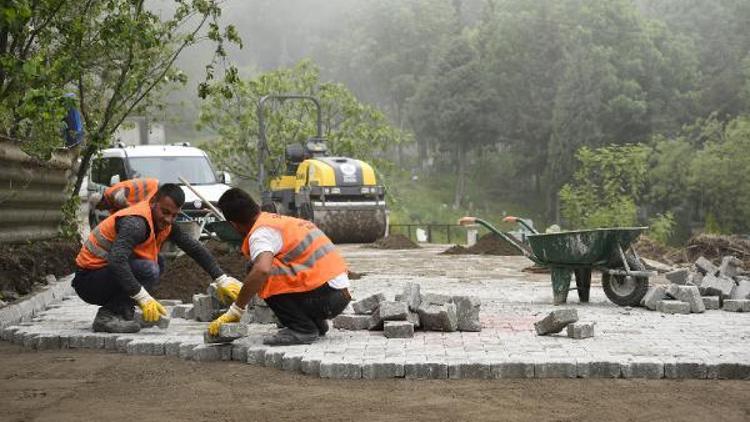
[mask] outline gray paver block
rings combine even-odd
[[[651,310],[656,310],[659,302],[664,299],[666,292],[666,286],[651,286],[648,290],[642,301],[643,305],[647,308]]]
[[[657,310],[660,312],[670,314],[689,314],[691,310],[689,303],[676,300],[663,300],[658,303]]]
[[[614,359],[610,360],[601,360],[579,359],[576,364],[576,370],[578,378],[619,378],[621,375],[621,367],[620,362]]]
[[[164,344],[160,341],[149,339],[145,339],[137,338],[127,343],[126,348],[126,354],[147,355],[164,355],[165,351]]]
[[[730,278],[736,277],[739,273],[739,268],[742,267],[742,261],[737,258],[733,256],[724,256],[720,265],[719,270],[719,274],[725,277]]]
[[[716,275],[719,270],[712,262],[702,256],[697,259],[695,263],[696,269],[705,275]]]
[[[404,364],[405,376],[407,378],[440,379],[444,379],[448,378],[448,367],[447,363],[441,362],[407,362]]]
[[[690,311],[693,313],[701,313],[705,311],[705,307],[702,300],[698,287],[694,286],[684,286],[672,284],[667,288],[667,295],[677,300],[691,304],[690,305]]]
[[[161,316],[158,321],[152,322],[148,322],[143,319],[143,313],[138,308],[135,312],[135,320],[142,328],[146,328],[157,327],[163,330],[168,329],[170,322],[170,318],[166,316]]]
[[[297,372],[301,370],[301,363],[305,353],[297,352],[288,352],[290,353],[285,353],[282,359],[282,369],[286,371]]]
[[[712,379],[742,379],[746,380],[750,379],[750,363],[728,362],[720,362],[707,365],[707,378]]]
[[[458,323],[455,304],[451,303],[446,303],[442,305],[425,305],[424,300],[418,311],[422,329],[426,330],[450,332],[456,331],[458,327]]]
[[[312,356],[308,355],[303,357],[300,363],[300,368],[301,372],[308,375],[319,376],[319,372],[321,361],[324,358],[321,356]]]
[[[247,363],[252,364],[265,365],[265,353],[268,347],[256,346],[254,347],[248,347],[247,352]]]
[[[407,282],[404,287],[403,292],[400,296],[400,300],[396,300],[406,302],[406,303],[410,311],[416,311],[419,307],[421,303],[421,295],[420,291],[421,289],[419,283]]]
[[[553,311],[543,319],[533,324],[538,335],[544,335],[558,333],[564,329],[567,325],[578,321],[578,317],[577,310],[572,308],[560,309]]]
[[[712,275],[706,275],[701,282],[700,289],[704,295],[711,296],[719,295],[723,298],[730,298],[734,289],[736,286],[734,280],[723,277],[716,277]]]
[[[739,300],[733,299],[727,299],[723,301],[723,310],[730,312],[750,312],[750,300],[746,299]]]
[[[414,335],[414,326],[411,322],[405,321],[386,321],[384,324],[384,336],[387,338],[412,338]]]
[[[571,338],[578,339],[583,339],[587,338],[594,337],[594,323],[586,323],[578,322],[576,323],[572,323],[567,326],[567,336]]]
[[[656,359],[639,359],[639,360],[627,362],[621,365],[621,373],[624,378],[636,378],[659,379],[664,377],[664,363]]]
[[[743,279],[738,281],[737,286],[732,293],[731,299],[750,299],[750,280]]]
[[[492,374],[494,378],[533,378],[534,376],[535,363],[531,362],[513,361],[506,361],[493,364],[492,367]]]
[[[269,348],[264,355],[264,366],[269,367],[278,368],[276,369],[281,369],[283,364],[283,358],[286,352],[285,350],[281,350],[277,348]]]
[[[683,268],[672,271],[665,273],[665,278],[672,283],[680,285],[685,285],[688,280],[690,271],[686,268]]]
[[[708,310],[716,310],[720,309],[720,297],[718,296],[702,296],[702,300],[704,304],[705,309]]]
[[[164,354],[167,356],[179,356],[179,354],[180,346],[182,342],[180,340],[174,339],[176,340],[169,340],[165,342],[164,343]]]
[[[452,302],[452,297],[447,295],[439,294],[428,293],[421,296],[421,304],[428,305],[441,305]]]
[[[668,361],[664,363],[664,374],[665,378],[695,379],[705,379],[707,376],[707,368],[704,362],[698,361],[681,360],[679,361]]]
[[[211,343],[229,343],[233,341],[246,336],[247,334],[247,327],[245,324],[237,323],[229,323],[221,325],[219,334],[215,336],[210,335],[207,331],[204,334],[204,342],[208,344]]]
[[[247,351],[249,346],[240,342],[232,343],[231,356],[231,360],[239,362],[247,362]]]
[[[171,307],[181,305],[183,304],[182,300],[176,299],[158,299],[159,303],[166,307],[168,306]]]
[[[421,326],[419,316],[419,314],[415,312],[409,312],[409,314],[407,317],[406,321],[412,323],[415,329],[420,327]]]
[[[372,316],[370,315],[344,314],[340,314],[333,319],[333,324],[334,328],[346,330],[368,330],[370,327]]]
[[[409,310],[406,302],[400,302],[382,301],[379,306],[378,310],[380,317],[383,321],[404,321],[408,318]]]
[[[368,379],[387,378],[397,378],[405,376],[405,370],[404,363],[390,362],[369,362],[367,361],[363,363],[361,371],[362,373],[362,378]]]
[[[348,362],[341,362],[322,360],[319,365],[319,376],[322,378],[349,379],[358,379],[362,377],[362,368],[360,363]]]
[[[226,344],[204,344],[198,345],[192,350],[191,360],[202,362],[219,361],[227,361],[231,360],[232,352],[232,345]]]
[[[203,294],[194,294],[193,297],[194,315],[196,320],[203,322],[209,322],[213,320],[216,313],[212,304],[213,300],[209,295]]]
[[[535,365],[534,373],[536,378],[575,378],[577,375],[577,364],[574,359],[566,360],[560,360],[548,358],[543,361],[537,362]]]
[[[369,314],[374,312],[378,307],[380,303],[386,300],[384,293],[377,293],[355,302],[352,305],[354,312],[358,314]]]
[[[193,304],[180,304],[173,307],[171,315],[172,318],[181,318],[190,320],[195,319],[194,306]]]
[[[42,334],[37,337],[37,341],[35,347],[38,350],[48,350],[59,349],[61,346],[60,336],[53,334]]]
[[[491,365],[486,362],[478,362],[460,362],[450,363],[448,367],[449,378],[454,379],[486,379],[491,378]]]
[[[115,340],[116,350],[119,352],[127,352],[127,345],[135,339],[128,337],[119,337]],[[62,335],[61,337],[61,342],[62,340]]]
[[[689,276],[688,280],[685,284],[690,285],[700,286],[704,277],[703,273],[697,272],[691,272]]]
[[[473,296],[453,296],[452,301],[456,306],[458,331],[463,331],[476,332],[481,331],[481,324],[479,320],[479,315],[481,304],[480,298]]]
[[[191,342],[185,342],[180,344],[179,349],[178,356],[183,359],[192,359],[194,352],[195,348],[202,345],[197,343]]]

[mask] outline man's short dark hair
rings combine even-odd
[[[185,196],[184,192],[181,187],[175,184],[169,183],[161,185],[155,195],[155,199],[158,200],[164,197],[168,197],[172,199],[177,207],[182,207],[185,201]]]
[[[248,193],[238,188],[231,188],[222,195],[219,200],[218,206],[228,221],[243,224],[253,224],[260,212],[259,206]]]

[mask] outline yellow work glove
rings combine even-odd
[[[161,317],[167,315],[166,309],[157,301],[142,287],[138,293],[132,297],[138,304],[143,313],[143,320],[147,322],[157,322]]]
[[[243,285],[241,282],[233,277],[232,277],[225,274],[214,280],[217,294],[221,302],[226,305],[233,303],[236,299]]]
[[[227,323],[239,322],[245,312],[245,309],[241,308],[234,303],[232,303],[228,311],[220,316],[209,324],[208,329],[208,333],[213,336],[217,336],[219,334],[221,325]]]

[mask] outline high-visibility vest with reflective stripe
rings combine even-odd
[[[341,274],[346,272],[346,263],[329,238],[310,221],[271,213],[262,212],[243,242],[242,249],[243,255],[250,257],[249,240],[253,233],[261,227],[268,227],[278,230],[281,234],[283,242],[282,248],[274,257],[271,271],[268,279],[258,294],[263,299],[279,294],[304,292],[314,290]]]
[[[133,253],[136,258],[158,261],[158,254],[162,245],[172,231],[170,226],[155,234],[150,202],[144,201],[130,207],[119,211],[108,217],[92,230],[76,258],[76,263],[79,268],[90,270],[102,268],[108,264],[107,256],[117,234],[116,229],[116,222],[118,218],[132,215],[144,217],[148,224],[150,230],[148,238],[142,243],[135,246]]]
[[[134,205],[139,202],[149,199],[155,194],[158,189],[158,179],[152,178],[137,178],[120,182],[106,189],[102,195],[105,208],[117,210]]]

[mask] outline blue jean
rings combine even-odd
[[[125,291],[115,278],[108,266],[95,270],[78,270],[72,282],[72,286],[81,299],[88,303],[102,306],[115,313],[129,319],[133,318],[135,302]],[[164,259],[159,255],[158,263],[153,261],[140,259],[131,259],[129,262],[131,270],[138,281],[150,294],[159,284],[159,277],[164,271]]]

